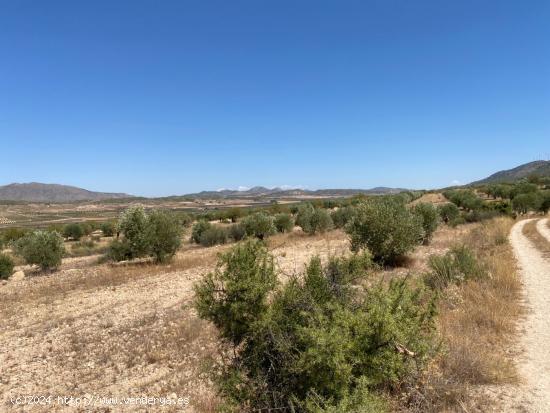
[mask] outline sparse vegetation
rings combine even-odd
[[[107,237],[111,237],[114,236],[115,232],[115,224],[112,222],[108,221],[101,224],[101,230],[103,234],[103,236]]]
[[[211,228],[213,226],[208,221],[200,220],[194,224],[192,228],[191,241],[195,243],[200,244],[202,234]]]

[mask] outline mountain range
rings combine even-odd
[[[32,183],[14,183],[0,187],[0,201],[42,202],[57,202],[96,201],[110,199],[130,198],[134,196],[123,193],[96,192],[72,186],[31,182]],[[216,191],[204,191],[185,195],[181,197],[166,197],[170,198],[185,198],[208,199],[231,198],[256,198],[312,197],[340,197],[351,196],[356,194],[377,195],[397,193],[408,190],[401,188],[377,187],[369,189],[328,189],[310,190],[297,188],[293,189],[283,188],[267,188],[260,185],[246,190],[235,190],[227,189]],[[550,161],[541,160],[524,164],[512,169],[499,171],[486,178],[473,182],[469,185],[479,185],[483,184],[516,181],[534,175],[542,177],[550,177]]]
[[[0,200],[20,201],[31,202],[66,202],[90,200],[91,201],[106,199],[125,198],[131,196],[123,193],[116,193],[96,192],[72,186],[31,182],[32,183],[14,183],[0,187]]]

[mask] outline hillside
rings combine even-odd
[[[550,161],[539,160],[520,165],[512,169],[499,171],[493,174],[488,177],[471,183],[471,185],[494,183],[511,182],[534,175],[537,175],[541,177],[550,177]]]
[[[96,200],[120,198],[125,198],[130,196],[122,193],[113,193],[95,192],[76,187],[63,185],[37,183],[33,182],[31,183],[14,183],[0,187],[0,200],[40,202],[67,202],[89,200]]]

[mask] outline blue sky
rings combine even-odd
[[[207,1],[16,1],[2,1],[0,15],[0,142],[3,153],[0,162],[0,184],[31,181],[63,183],[94,190],[123,192],[150,196],[188,193],[205,189],[288,185],[315,188],[366,188],[379,185],[418,188],[446,187],[456,180],[464,183],[550,154],[550,1],[528,1],[365,1]]]

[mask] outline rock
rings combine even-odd
[[[23,279],[25,278],[25,274],[24,272],[20,270],[21,271],[17,271],[11,275],[10,279],[14,281],[18,281]]]

